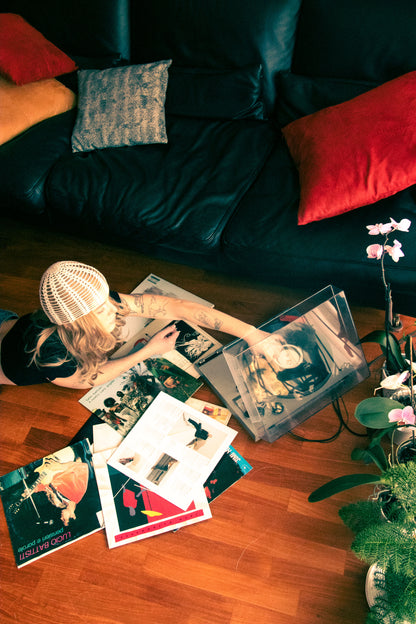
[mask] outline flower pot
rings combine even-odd
[[[410,382],[408,381],[397,388],[380,387],[377,391],[377,395],[395,400],[401,403],[405,406],[411,405],[412,401],[412,396],[410,384],[406,385]],[[381,383],[389,377],[386,367],[386,364],[384,363],[381,370]],[[416,393],[416,386],[413,387],[414,393]],[[415,364],[413,364],[413,369],[416,372]]]
[[[409,437],[399,444],[396,450],[396,458],[397,462],[402,463],[406,463],[409,461],[416,461],[416,432],[416,428],[412,426],[411,430],[412,430]]]
[[[405,427],[399,427],[389,436],[393,438],[393,442],[398,446],[405,442],[413,437],[414,432],[416,437],[416,427],[412,426]]]
[[[367,573],[365,587],[366,600],[370,608],[374,606],[376,602],[382,601],[383,606],[384,606],[388,612],[388,603],[385,598],[384,585],[384,570],[376,563],[369,568]],[[392,621],[387,613],[383,621],[387,624]],[[401,620],[400,624],[412,624],[407,620]],[[395,619],[393,620],[399,624],[399,621]]]
[[[380,503],[382,504],[380,509],[382,518],[388,522],[395,521],[397,518],[397,501],[396,497],[392,495],[391,491],[387,488],[380,491],[377,496]]]
[[[376,563],[371,565],[367,572],[365,586],[365,592],[367,603],[370,608],[374,606],[377,597],[383,595],[384,573],[381,567],[379,567]]]

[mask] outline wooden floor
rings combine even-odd
[[[109,551],[103,530],[20,569],[16,569],[3,511],[0,511],[0,623],[41,624],[45,622],[103,624],[275,624],[359,624],[364,622],[366,610],[364,587],[366,568],[349,551],[352,536],[337,517],[340,505],[371,492],[367,486],[314,506],[306,501],[309,493],[329,478],[364,469],[350,460],[351,449],[366,442],[344,430],[336,440],[326,444],[298,441],[288,434],[271,444],[253,441],[233,418],[230,425],[239,432],[233,445],[254,466],[251,472],[211,504],[213,519],[173,532]],[[140,256],[135,253],[48,232],[2,219],[0,223],[0,307],[24,313],[38,306],[37,289],[42,270],[58,259],[75,259],[92,264],[104,272],[113,288],[128,293],[151,271],[215,303],[216,307],[257,325],[300,300],[304,294],[230,279]],[[22,388],[7,386],[0,387],[0,475],[65,446],[90,414],[77,402],[84,392],[46,385]],[[330,406],[299,426],[295,433],[308,438],[326,438],[338,429],[338,419]],[[352,417],[355,404],[370,395],[378,380],[375,374],[344,396],[352,428],[363,433]],[[359,336],[382,326],[383,315],[381,311],[352,308]],[[202,389],[197,396],[216,401],[209,389]],[[404,318],[406,328],[414,331],[414,319]],[[368,359],[375,356],[367,344]]]

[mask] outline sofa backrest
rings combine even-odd
[[[416,0],[303,0],[300,16],[292,66],[293,73],[306,76],[360,80],[381,83],[416,69]]]
[[[71,56],[89,58],[93,59],[106,57],[111,58],[129,59],[130,52],[129,41],[129,8],[130,0],[0,0],[0,12],[17,13],[23,17],[46,37],[61,49]]]
[[[416,68],[416,0],[181,0],[131,0],[131,47],[132,61],[137,63],[170,58],[178,66],[215,68],[240,67],[255,63],[262,63],[264,75],[264,97],[268,114],[275,109],[279,98],[277,72],[290,69],[295,74],[317,78],[337,78],[379,84]],[[356,89],[352,88],[347,98],[357,95]]]
[[[131,7],[131,61],[138,63],[172,58],[174,65],[185,67],[219,69],[239,68],[255,64],[263,64],[264,98],[267,114],[274,110],[276,95],[276,75],[278,71],[290,68],[293,52],[300,0],[133,0]]]
[[[263,69],[263,96],[267,116],[276,112],[281,93],[280,73],[288,69],[295,75],[304,77],[364,81],[371,86],[416,69],[416,0],[29,0],[0,0],[0,12],[12,12],[20,14],[58,46],[77,61],[80,67],[112,66],[115,61],[138,63],[167,59],[173,59],[173,66],[219,70],[240,68],[261,64]],[[356,88],[343,89],[342,99],[357,96]]]

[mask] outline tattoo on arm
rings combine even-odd
[[[222,321],[217,318],[210,318],[206,313],[202,311],[195,312],[195,319],[200,325],[211,328],[216,330],[220,330],[222,326]]]
[[[127,315],[130,311],[130,308],[126,300],[126,299],[121,296],[120,295],[120,300],[121,312]]]
[[[167,302],[162,298],[164,297],[151,296],[150,302],[148,304],[148,308],[149,316],[154,318],[167,317],[167,309],[166,311]]]
[[[134,301],[134,305],[137,311],[140,315],[149,317],[156,318],[166,317],[167,313],[166,307],[167,305],[166,301],[161,297],[152,295],[134,294],[133,297]]]
[[[132,298],[132,302],[130,299],[130,305],[127,304],[127,300],[123,302],[132,312],[136,312],[140,316],[156,318],[165,318],[168,314],[168,302],[164,296],[152,295],[148,293],[144,294],[133,294],[128,296]]]
[[[133,294],[134,304],[137,309],[139,313],[144,315],[144,306],[143,295],[141,294]]]

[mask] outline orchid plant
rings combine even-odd
[[[386,305],[386,331],[395,330],[400,328],[400,322],[399,317],[393,315],[392,307],[391,288],[386,278],[385,264],[384,262],[386,254],[390,256],[394,262],[398,262],[400,258],[404,256],[402,249],[402,244],[396,238],[391,246],[388,240],[394,231],[408,232],[412,222],[408,219],[402,219],[399,223],[390,217],[390,222],[385,224],[366,225],[369,236],[375,236],[380,235],[384,236],[384,240],[383,244],[371,244],[366,248],[368,258],[380,260],[382,279],[385,291]]]
[[[414,378],[416,374],[416,356],[411,336],[406,336],[405,357],[401,352],[400,341],[390,332],[397,327],[393,327],[390,286],[386,278],[384,259],[387,253],[395,263],[404,255],[399,241],[395,239],[392,246],[389,238],[394,231],[408,232],[411,224],[410,220],[404,219],[398,222],[391,218],[389,223],[366,226],[370,236],[380,235],[384,236],[383,244],[373,244],[367,247],[367,256],[381,261],[382,278],[386,293],[386,300],[389,304],[386,310],[386,324],[385,331],[374,331],[363,338],[361,342],[378,342],[386,353],[386,363],[387,377],[380,382],[381,388],[386,390],[406,390],[404,394],[407,405],[392,397],[376,396],[365,399],[356,406],[354,416],[360,424],[372,431],[368,448],[356,448],[352,453],[352,460],[362,460],[366,463],[374,462],[382,474],[394,461],[393,445],[395,431],[400,428],[416,427],[414,384]],[[380,476],[372,474],[354,474],[340,477],[331,481],[312,493],[309,499],[312,503],[342,491],[366,483],[378,483]],[[381,444],[382,439],[387,433],[392,435],[392,452],[389,461]],[[376,393],[380,388],[376,388]]]
[[[372,483],[376,484],[383,480],[383,474],[396,463],[393,447],[394,441],[394,433],[398,428],[407,427],[414,427],[416,423],[416,415],[413,407],[409,406],[404,407],[396,401],[378,396],[374,399],[366,399],[359,404],[354,415],[361,424],[377,432],[366,449],[355,448],[351,456],[353,460],[362,460],[367,463],[374,462],[381,474],[369,474],[365,473],[346,475],[332,480],[315,490],[309,497],[309,502],[317,502],[349,489],[362,485]],[[381,439],[386,433],[390,433],[392,450],[389,459],[381,445]]]
[[[377,330],[372,332],[363,338],[361,342],[375,342],[381,345],[386,357],[386,371],[388,376],[400,375],[408,368],[406,361],[401,352],[400,342],[392,332],[402,329],[399,315],[393,314],[391,287],[386,276],[385,258],[389,255],[394,262],[398,262],[404,255],[401,242],[396,239],[390,245],[390,238],[394,232],[408,232],[412,222],[408,219],[403,219],[398,222],[390,217],[390,222],[366,226],[370,236],[384,236],[382,244],[377,243],[369,245],[366,250],[368,258],[380,260],[381,275],[385,293],[385,326],[383,331]],[[398,387],[403,383],[403,379],[397,379]],[[385,381],[386,385],[394,380]]]

